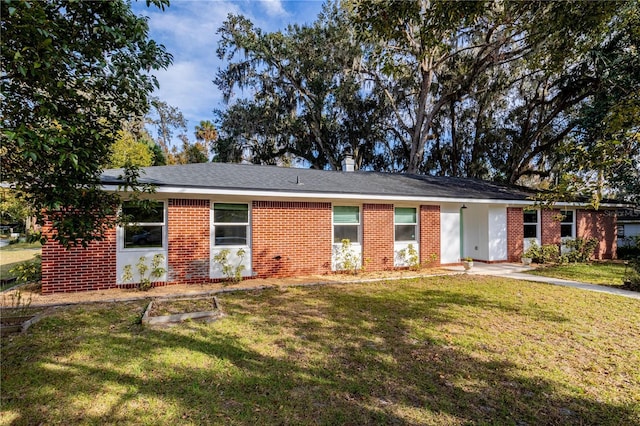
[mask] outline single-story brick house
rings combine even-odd
[[[157,192],[151,196],[159,202],[155,214],[137,215],[135,208],[128,211],[135,219],[130,224],[113,229],[105,240],[93,243],[87,248],[66,249],[54,242],[48,242],[43,248],[43,293],[68,292],[113,288],[127,284],[124,275],[127,265],[135,265],[142,255],[148,260],[159,254],[167,271],[159,280],[162,284],[206,282],[223,278],[221,267],[212,258],[222,250],[229,249],[232,261],[243,261],[245,277],[278,277],[330,273],[336,269],[342,239],[348,239],[358,262],[365,263],[367,272],[407,266],[406,249],[411,245],[421,262],[436,264],[456,264],[466,257],[485,262],[519,262],[526,245],[532,238],[543,244],[560,244],[563,238],[597,237],[600,242],[594,255],[598,258],[612,258],[616,251],[616,221],[614,205],[605,204],[597,212],[580,203],[559,203],[552,209],[532,209],[531,191],[470,179],[354,171],[347,160],[341,172],[238,164],[209,163],[145,168],[140,181],[156,185]],[[103,184],[106,190],[117,190],[119,170],[106,170],[103,175]],[[246,254],[241,259],[234,258],[241,247]]]

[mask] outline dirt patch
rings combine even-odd
[[[216,307],[213,298],[195,298],[193,299],[177,299],[179,300],[166,299],[154,300],[149,313],[150,316],[162,316],[186,313],[209,311],[214,310]]]
[[[236,283],[175,284],[153,288],[148,291],[119,288],[105,290],[74,292],[76,293],[58,293],[47,295],[41,295],[37,286],[19,286],[3,292],[3,296],[9,296],[13,292],[20,291],[22,297],[30,300],[30,306],[49,306],[84,303],[126,301],[168,297],[205,295],[228,291],[307,285],[338,283],[350,283],[374,281],[387,279],[392,280],[439,275],[449,275],[454,273],[445,269],[436,268],[417,271],[406,270],[363,273],[355,275],[345,274],[312,275],[308,276],[285,278],[249,279]],[[9,297],[1,297],[0,306],[6,306],[5,301]]]

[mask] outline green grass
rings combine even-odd
[[[426,424],[449,425],[476,424],[558,424],[603,425],[640,424],[640,305],[636,300],[567,288],[495,278],[466,276],[434,278],[359,285],[296,288],[221,295],[219,299],[226,317],[209,325],[193,322],[166,329],[147,329],[138,324],[145,302],[81,306],[57,311],[32,327],[27,334],[3,339],[1,363],[1,423],[6,424],[219,424],[223,425],[308,424]]]
[[[618,262],[595,262],[591,263],[581,263],[541,267],[537,269],[526,272],[534,275],[571,280],[595,284],[613,286],[622,286],[625,269],[625,264]]]
[[[8,271],[23,262],[32,259],[34,255],[41,253],[41,243],[17,243],[6,246],[0,248],[0,279],[7,279],[13,277]]]

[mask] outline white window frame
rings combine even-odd
[[[162,200],[151,200],[155,203],[162,204],[163,218],[163,222],[127,222],[119,226],[118,245],[119,250],[128,252],[139,251],[144,251],[146,252],[151,251],[166,252],[168,247],[167,240],[167,203]],[[161,226],[161,235],[162,247],[125,247],[126,228],[132,226]],[[121,212],[126,202],[126,200],[121,207]]]
[[[341,242],[335,242],[335,226],[352,226],[357,225],[357,234],[358,240],[357,242],[351,241],[350,242],[351,245],[360,245],[362,240],[362,208],[358,205],[353,205],[341,204],[337,205],[332,205],[332,240],[333,244],[337,245],[341,245]],[[358,224],[352,223],[335,223],[334,219],[335,207],[354,207],[358,208]]]
[[[563,210],[561,211],[562,219],[560,223],[561,227],[561,238],[566,239],[575,239],[576,237],[576,211],[574,210]],[[571,225],[571,235],[569,236],[562,236],[562,226],[564,225]],[[566,213],[567,212],[572,212],[572,218],[571,222],[566,222],[564,219],[564,213]]]
[[[418,243],[419,237],[419,209],[413,206],[394,206],[394,243]],[[415,221],[413,225],[415,228],[415,240],[396,240],[396,225],[411,225],[413,224],[407,223],[396,223],[396,209],[399,208],[406,209],[410,208],[415,210]]]
[[[524,234],[524,227],[527,226],[535,225],[536,227],[536,234],[535,238],[538,242],[539,243],[540,242],[541,234],[541,228],[540,223],[541,217],[540,210],[534,209],[523,209],[523,236]],[[524,220],[524,216],[525,212],[536,212],[536,222],[525,222]],[[524,236],[525,241],[526,241],[531,239],[535,237],[530,237]]]
[[[250,247],[251,245],[251,204],[246,202],[212,202],[211,213],[211,229],[212,247],[215,249]],[[247,205],[247,222],[220,222],[216,223],[215,218],[215,204],[224,204]],[[218,245],[216,243],[215,231],[217,226],[246,226],[246,244],[240,244]]]

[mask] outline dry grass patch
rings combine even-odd
[[[321,424],[581,424],[640,424],[640,304],[635,300],[566,288],[494,278],[466,276],[306,288],[294,288],[221,295],[227,317],[212,324],[189,323],[170,329],[143,329],[138,323],[146,302],[75,307],[42,320],[26,334],[2,343],[2,421],[8,424]]]

